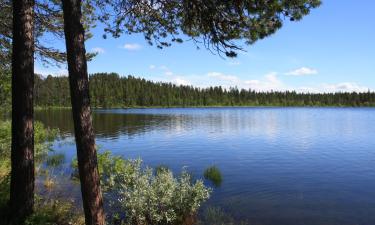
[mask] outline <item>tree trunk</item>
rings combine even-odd
[[[13,2],[13,38],[12,61],[12,134],[11,157],[11,181],[10,198],[11,222],[14,224],[21,224],[27,216],[31,214],[33,210],[34,200],[34,142],[33,113],[33,94],[34,72],[34,37],[33,33],[34,25],[34,0],[18,0]]]
[[[104,225],[104,215],[99,173],[98,172],[94,133],[93,131],[89,95],[89,88],[87,67],[87,63],[85,55],[84,36],[84,29],[81,23],[81,0],[62,0],[63,5],[65,38],[66,43],[71,99],[77,150],[78,165],[83,203],[85,215],[85,220],[87,225]]]

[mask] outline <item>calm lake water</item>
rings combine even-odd
[[[375,225],[375,109],[369,108],[215,108],[193,109],[182,109],[162,109],[96,110],[94,114],[94,124],[98,145],[103,149],[128,158],[142,158],[146,165],[155,166],[163,164],[178,172],[185,167],[197,177],[201,178],[205,168],[216,164],[223,174],[223,181],[220,187],[216,187],[205,207],[219,207],[237,221],[247,220],[248,224],[273,225]],[[57,141],[54,147],[57,152],[65,152],[67,165],[75,155],[75,148],[72,137],[73,127],[70,110],[36,111],[36,118],[51,127],[59,128],[66,138],[64,141]],[[79,197],[79,187],[70,187],[68,182],[69,193]],[[70,169],[60,170],[60,174],[68,174]]]

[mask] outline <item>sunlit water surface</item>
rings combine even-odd
[[[226,213],[237,221],[244,220],[250,224],[269,225],[375,225],[375,109],[367,108],[216,108],[182,109],[162,109],[96,110],[93,117],[97,144],[103,149],[128,158],[142,158],[145,164],[151,166],[166,165],[178,174],[184,166],[200,179],[205,168],[216,164],[223,174],[223,181],[220,187],[215,187],[211,198],[203,207],[220,207]],[[56,152],[65,154],[65,167],[58,167],[54,173],[65,175],[67,181],[71,172],[69,165],[76,152],[73,140],[73,127],[70,110],[50,110],[48,111],[36,111],[36,118],[51,127],[58,128],[66,138],[55,143],[54,148]],[[69,182],[61,182],[60,189],[69,190],[68,194],[79,199],[80,187]]]

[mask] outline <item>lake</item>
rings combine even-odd
[[[166,165],[178,174],[184,166],[198,178],[202,178],[204,169],[213,165],[218,167],[223,175],[223,181],[219,187],[215,187],[208,181],[204,181],[213,187],[213,194],[204,207],[220,207],[225,213],[236,221],[246,221],[250,224],[269,225],[375,225],[375,109],[371,108],[255,108],[184,108],[162,109],[125,109],[95,110],[93,118],[97,144],[100,148],[128,158],[142,158],[145,164],[151,166]],[[65,139],[57,141],[54,145],[55,152],[64,152],[66,165],[70,163],[76,152],[73,140],[73,127],[70,110],[47,110],[35,112],[36,119],[51,127],[59,128]],[[69,195],[80,197],[79,187],[67,182],[63,188],[70,188]],[[68,167],[55,172],[59,174],[69,174]]]

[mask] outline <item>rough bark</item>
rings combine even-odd
[[[85,46],[84,45],[84,29],[81,20],[81,0],[62,0],[64,15],[64,28],[67,51],[67,57],[68,65],[71,100],[77,151],[78,165],[86,225],[104,225],[104,215],[102,197],[100,186],[100,181],[97,164],[97,159],[94,134],[92,124],[91,112],[89,94],[89,87]]]
[[[11,182],[10,197],[11,223],[16,224],[22,224],[26,217],[32,213],[34,202],[34,140],[33,117],[33,103],[34,69],[34,36],[33,32],[34,26],[34,0],[18,0],[13,2],[13,32],[12,77],[12,134],[11,157]]]

